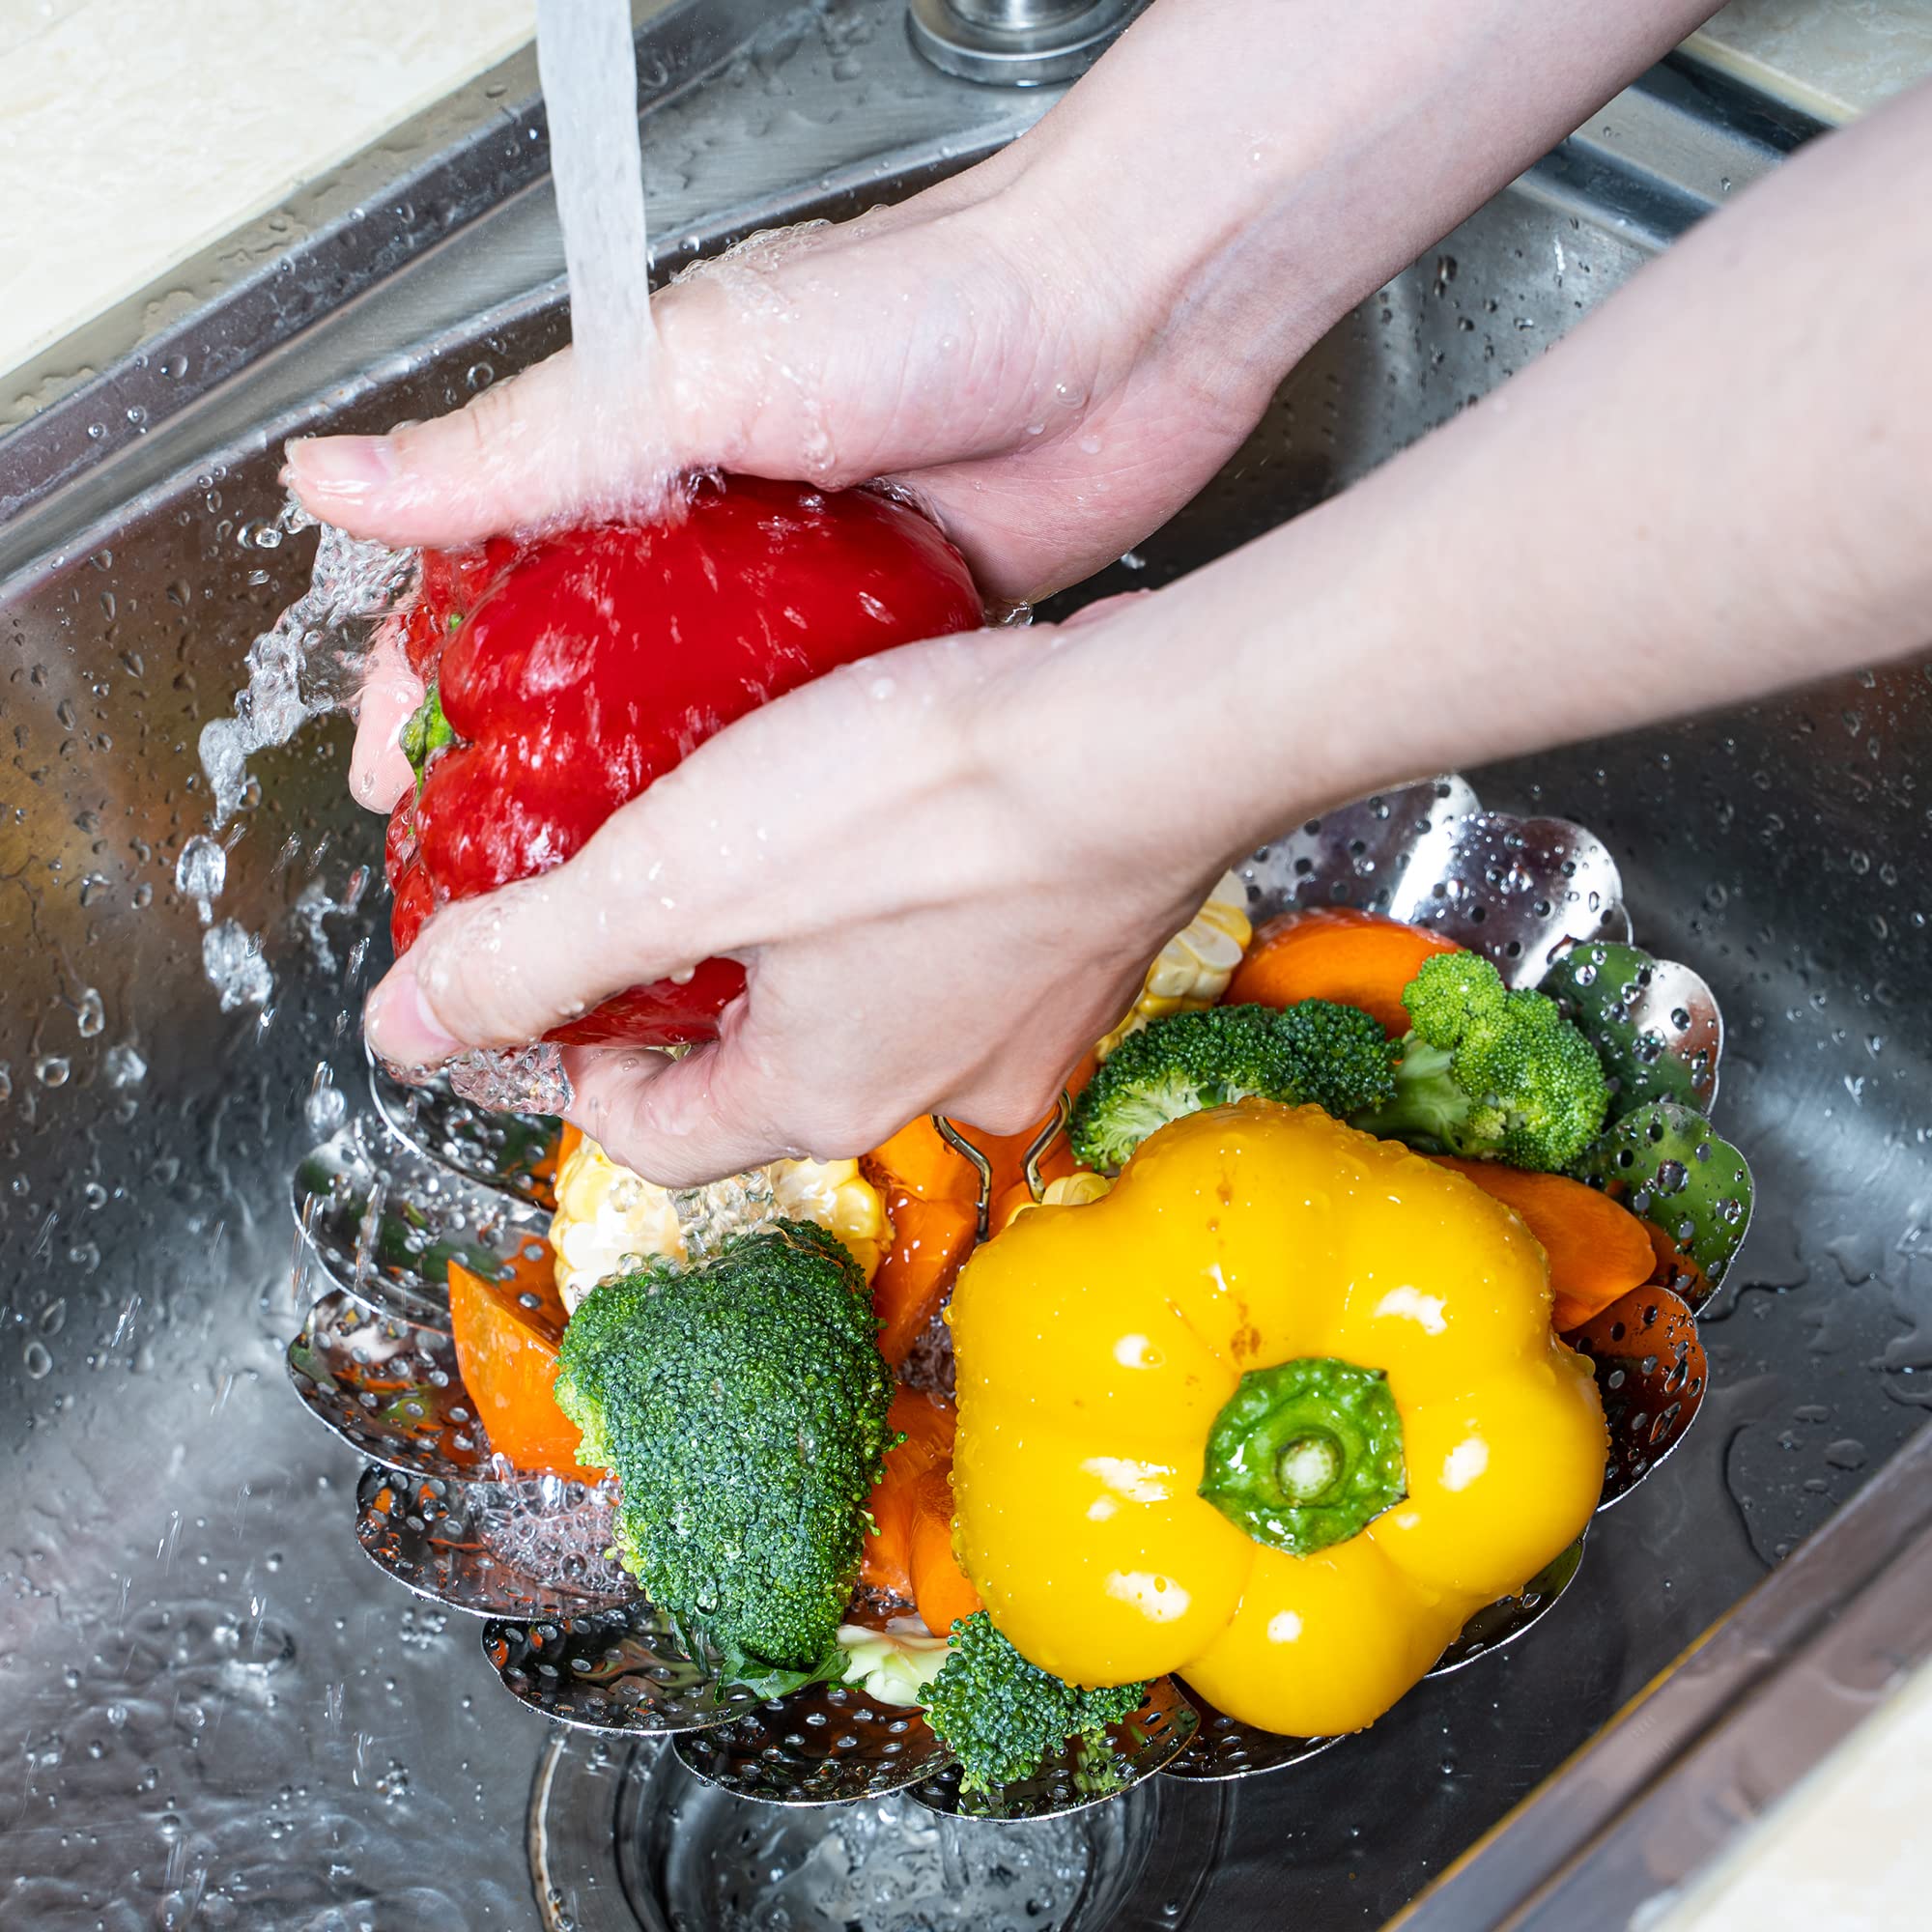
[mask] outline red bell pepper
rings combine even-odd
[[[437,907],[548,869],[571,857],[611,814],[733,719],[837,666],[895,645],[979,625],[982,609],[963,558],[930,522],[906,503],[867,488],[829,493],[791,483],[736,477],[701,481],[675,525],[592,526],[426,559],[419,600],[404,623],[404,647],[432,693],[404,738],[421,781],[392,815],[386,848],[395,951],[402,955]],[[719,1012],[744,988],[744,969],[732,960],[705,959],[687,981],[636,986],[547,1037],[569,1045],[623,1040],[665,1046],[715,1038]]]

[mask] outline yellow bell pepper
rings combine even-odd
[[[1426,1672],[1473,1610],[1519,1588],[1581,1531],[1600,1497],[1606,1432],[1589,1365],[1552,1336],[1545,1258],[1519,1220],[1462,1177],[1307,1108],[1248,1101],[1181,1119],[1148,1139],[1101,1201],[1028,1212],[968,1263],[950,1308],[959,1399],[954,1478],[957,1550],[996,1625],[1035,1663],[1081,1686],[1119,1684],[1175,1671],[1229,1716],[1289,1735],[1328,1736],[1371,1724]]]

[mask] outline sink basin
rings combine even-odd
[[[304,584],[311,539],[280,537],[274,443],[292,423],[377,424],[441,410],[556,346],[565,332],[541,210],[524,191],[155,427],[156,445],[58,473],[0,539],[7,777],[0,846],[0,1423],[14,1478],[0,1513],[0,1757],[18,1768],[0,1803],[0,1917],[19,1926],[399,1926],[655,1925],[654,1818],[685,1815],[661,1765],[546,1734],[479,1669],[474,1626],[377,1577],[347,1527],[360,1465],[300,1416],[280,1361],[295,1326],[287,1178],[296,1157],[363,1101],[357,1009],[385,946],[380,824],[347,803],[340,720],[252,761],[261,792],[228,830],[223,889],[206,914],[175,877],[184,843],[208,829],[197,732],[231,705],[243,650]],[[1414,1897],[1868,1481],[1932,1405],[1932,1208],[1923,1098],[1932,1025],[1921,992],[1932,885],[1932,666],[1917,664],[1729,713],[1471,773],[1492,808],[1578,818],[1611,846],[1641,940],[1707,976],[1729,1023],[1720,1125],[1753,1159],[1760,1204],[1747,1248],[1703,1322],[1713,1378],[1704,1419],[1660,1477],[1597,1522],[1577,1585],[1523,1644],[1418,1690],[1370,1734],[1274,1776],[1165,1795],[1139,1814],[1147,1864],[1093,1891],[1066,1923],[1340,1926],[1381,1922]],[[1522,367],[1715,201],[1803,132],[1671,69],[1605,113],[1653,140],[1613,141],[1605,116],[1363,304],[1297,368],[1242,451],[1173,524],[1065,602],[1168,580],[1320,500]],[[693,158],[673,231],[707,249],[748,227],[904,191],[1006,137],[1039,109],[913,70],[883,4],[863,61],[810,37],[738,61],[654,115],[646,137]],[[756,117],[798,125],[721,186],[699,165],[707,127],[729,148]],[[528,242],[526,285],[463,295],[497,219]],[[261,937],[223,1011],[204,952]],[[751,1861],[770,1813],[691,1824]],[[867,87],[909,105],[885,135],[851,135]],[[524,1821],[532,1805],[545,1881],[558,1895],[533,1904]]]

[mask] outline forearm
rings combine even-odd
[[[1159,306],[1174,335],[1211,337],[1220,380],[1241,366],[1264,393],[1300,353],[1355,303],[1462,219],[1711,14],[1715,0],[1161,0],[988,179],[1044,211],[1043,230],[1067,236],[1083,271],[1122,282],[1123,298]]]
[[[1120,715],[1101,719],[1144,790],[1182,799],[1205,843],[1232,854],[1324,804],[1386,781],[1635,725],[1910,651],[1932,636],[1932,397],[1924,332],[1932,299],[1932,89],[1923,89],[1869,123],[1819,145],[1656,264],[1540,364],[1343,497],[1126,611],[1105,626],[1105,663],[1079,664],[1090,642],[1070,632],[1052,675],[1086,680]]]

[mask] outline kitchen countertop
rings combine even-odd
[[[1752,85],[1792,101],[1822,120],[1835,124],[1850,120],[1932,71],[1932,0],[1734,0],[1688,43],[1691,51]]]
[[[0,372],[14,369],[120,300],[152,287],[156,309],[166,312],[169,269],[278,205],[300,184],[325,174],[532,39],[534,0],[0,0]]]

